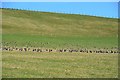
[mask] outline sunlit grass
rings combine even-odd
[[[93,54],[83,53],[46,53],[28,52],[3,52],[3,74],[3,78],[23,78],[71,78],[69,77],[74,78],[117,78],[118,74],[118,55],[116,54],[97,54],[91,53]]]
[[[37,12],[31,11],[17,10],[3,9],[2,12],[2,37],[0,37],[1,38],[3,42],[3,46],[8,46],[27,47],[25,46],[31,47],[35,47],[56,48],[91,48],[95,47],[100,48],[107,48],[116,47],[118,44],[117,39],[118,41],[118,21],[117,19],[105,18],[89,16],[78,15],[68,14],[60,14],[44,12]],[[117,78],[118,74],[118,55],[116,54],[97,54],[91,53],[93,54],[81,53],[44,53],[22,52],[7,52],[3,51],[2,55],[3,59],[3,75],[2,73],[3,78]]]

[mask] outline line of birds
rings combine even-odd
[[[5,51],[23,51],[27,52],[25,51],[39,52],[72,52],[70,53],[74,52],[87,53],[119,53],[119,49],[117,48],[108,49],[108,48],[101,49],[99,48],[100,49],[95,48],[93,49],[83,48],[75,49],[71,48],[59,49],[45,48],[36,48],[22,47],[21,48],[15,47],[4,47],[6,46],[2,47],[1,46],[0,50]]]

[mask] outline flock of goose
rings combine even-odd
[[[46,48],[35,48],[23,47],[19,48],[21,47],[11,47],[3,46],[5,47],[1,47],[0,50],[5,51],[21,51],[28,52],[26,51],[37,52],[70,52],[70,53],[74,52],[85,53],[119,53],[119,49],[115,47],[116,48],[107,49],[109,48],[102,48],[104,49],[98,48],[100,49],[94,48],[93,49],[83,48],[76,49],[70,48],[60,49]]]

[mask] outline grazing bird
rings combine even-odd
[[[23,51],[23,48],[20,48],[19,51]]]
[[[24,48],[24,51],[27,51],[27,48]]]

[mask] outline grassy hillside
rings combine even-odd
[[[57,48],[78,48],[82,47],[86,48],[86,47],[90,48],[95,47],[95,46],[99,48],[100,46],[101,48],[108,47],[106,48],[116,47],[118,43],[117,42],[117,32],[118,30],[117,19],[104,18],[100,17],[87,16],[70,14],[63,14],[44,12],[39,12],[29,11],[19,10],[3,9],[2,12],[2,37],[3,45],[9,46],[26,47],[24,46],[35,47]],[[2,54],[2,77],[5,78],[117,78],[118,76],[118,54],[108,54],[82,53],[70,53],[49,52],[47,53],[41,52],[42,53],[29,51],[28,52],[22,51],[3,51]]]
[[[46,47],[88,47],[95,47],[93,46],[100,47],[113,47],[117,46],[117,28],[118,30],[117,23],[117,19],[104,18],[100,17],[87,16],[70,14],[48,13],[50,12],[39,12],[29,11],[19,10],[3,9],[2,12],[2,18],[3,40],[4,42],[8,42],[9,44],[9,46],[11,46],[15,45],[13,42],[18,42],[15,44],[18,46],[27,46]]]

